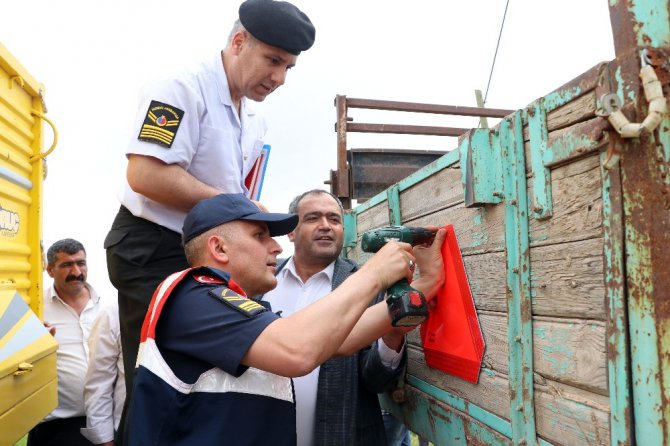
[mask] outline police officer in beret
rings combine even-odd
[[[385,301],[369,307],[373,297],[400,279],[411,276],[413,259],[417,261],[422,275],[411,283],[431,299],[445,280],[440,252],[445,232],[438,233],[431,248],[412,247],[403,243],[389,243],[332,292],[311,305],[286,317],[281,317],[259,301],[249,298],[267,292],[276,286],[277,255],[281,253],[280,245],[271,237],[287,234],[294,229],[298,221],[297,214],[264,213],[243,194],[221,194],[196,204],[186,217],[183,228],[184,248],[191,268],[171,274],[157,289],[144,323],[134,389],[126,429],[126,443],[130,445],[212,445],[216,444],[292,446],[296,445],[296,408],[292,378],[306,374],[334,355],[346,356],[362,348],[392,328]]]
[[[269,0],[247,0],[239,6],[239,19],[235,22],[225,49],[211,59],[177,76],[150,84],[143,90],[137,111],[134,134],[126,149],[128,159],[126,183],[120,197],[121,207],[104,242],[109,276],[118,293],[121,335],[128,395],[131,391],[142,323],[155,287],[168,275],[187,266],[181,243],[181,231],[186,213],[199,201],[223,193],[248,193],[244,182],[263,148],[267,124],[254,109],[252,101],[262,101],[285,82],[287,71],[296,64],[299,54],[312,46],[315,38],[315,28],[307,16],[290,2]]]

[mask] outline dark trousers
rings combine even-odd
[[[117,438],[123,438],[125,416],[132,393],[133,380],[139,345],[142,325],[154,292],[159,284],[169,275],[188,267],[182,246],[180,234],[147,220],[134,216],[122,205],[104,242],[107,256],[107,266],[110,281],[118,292],[120,331],[124,365],[127,396]]]
[[[27,446],[61,446],[65,445],[72,446],[91,446],[91,443],[84,437],[80,434],[80,428],[86,427],[86,417],[75,417],[71,418],[57,419],[40,423],[29,432],[27,442]]]

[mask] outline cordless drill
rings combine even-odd
[[[420,324],[427,318],[428,312],[425,296],[419,291],[411,287],[406,279],[402,279],[387,289],[387,304],[392,326],[412,326]],[[419,227],[395,226],[387,226],[367,231],[362,235],[361,247],[364,252],[375,253],[381,249],[388,241],[395,241],[408,243],[413,246],[431,243],[436,233],[427,229]]]

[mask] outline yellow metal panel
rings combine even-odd
[[[33,78],[29,73],[13,56],[1,42],[0,44],[0,70],[13,76],[19,76],[23,81],[25,90],[29,92],[31,96],[39,96],[39,92],[45,88]]]
[[[27,296],[28,291],[31,285],[29,279],[17,279],[19,280],[6,281],[0,280],[0,291],[4,291],[8,290],[13,291],[18,291],[26,303],[30,303],[22,296]]]
[[[5,143],[3,139],[3,135],[0,133],[0,157],[6,162],[8,166],[12,166],[19,171],[26,172],[25,177],[29,177],[28,173],[32,171],[32,166],[27,159],[15,156],[13,151],[8,148]]]
[[[6,204],[1,208],[6,212],[3,212],[2,219],[3,222],[8,222],[14,219],[14,214],[18,214],[19,218],[19,221],[26,221],[27,215],[12,210],[22,211],[27,210],[32,200],[31,194],[27,193],[25,189],[11,182],[2,179],[3,184],[3,188],[0,192],[0,200]],[[0,230],[5,231],[7,230],[7,226],[5,223]],[[15,241],[11,238],[7,237],[8,240]]]
[[[0,254],[5,255],[15,255],[15,254],[27,256],[30,252],[29,248],[25,244],[21,244],[9,242],[4,241],[6,242],[0,243]]]
[[[0,379],[14,372],[17,368],[19,363],[26,362],[34,362],[56,351],[58,347],[56,340],[48,333],[42,322],[29,308],[18,293],[12,290],[0,291],[0,341]]]
[[[0,445],[11,444],[19,439],[57,405],[56,357],[57,343],[42,325],[42,250],[41,246],[42,222],[41,213],[45,162],[42,147],[42,125],[46,111],[43,101],[43,88],[9,52],[4,46],[0,43]]]
[[[57,405],[57,400],[51,396],[56,392],[56,365],[58,344],[16,290],[0,290],[0,436],[7,434],[14,438],[15,433],[19,437],[37,423]],[[18,426],[14,424],[17,419],[21,420]],[[0,445],[8,444],[0,440]]]
[[[15,370],[11,373],[0,379],[0,414],[5,412],[16,405],[16,403],[25,399],[38,390],[49,383],[55,380],[56,376],[54,372],[56,369],[56,352],[53,352],[45,357],[36,361],[29,362],[33,367],[31,371],[15,376],[14,375]],[[0,431],[4,429],[0,426]]]
[[[31,127],[34,122],[34,118],[29,114],[30,120],[23,119],[23,113],[19,114],[13,103],[6,100],[7,98],[0,99],[0,132],[4,135],[15,135],[15,136],[5,138],[10,145],[22,150],[26,153],[30,152],[30,145],[25,143],[25,141],[31,141],[33,137]],[[26,110],[30,110],[28,107]]]
[[[0,256],[0,289],[11,289],[11,284],[22,284],[15,288],[37,315],[41,317],[42,299],[41,208],[42,198],[42,184],[44,172],[44,161],[37,158],[42,151],[42,119],[35,117],[45,112],[43,104],[43,88],[9,52],[4,46],[0,43]]]
[[[13,410],[0,415],[0,445],[11,445],[20,439],[40,420],[50,413],[57,405],[57,380],[55,378],[29,397],[18,403]]]

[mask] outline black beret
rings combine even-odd
[[[315,38],[315,29],[309,18],[293,4],[284,1],[266,0],[247,0],[239,6],[239,18],[241,23],[249,33],[259,40],[269,45],[283,49],[294,55],[298,55],[312,46]]]

